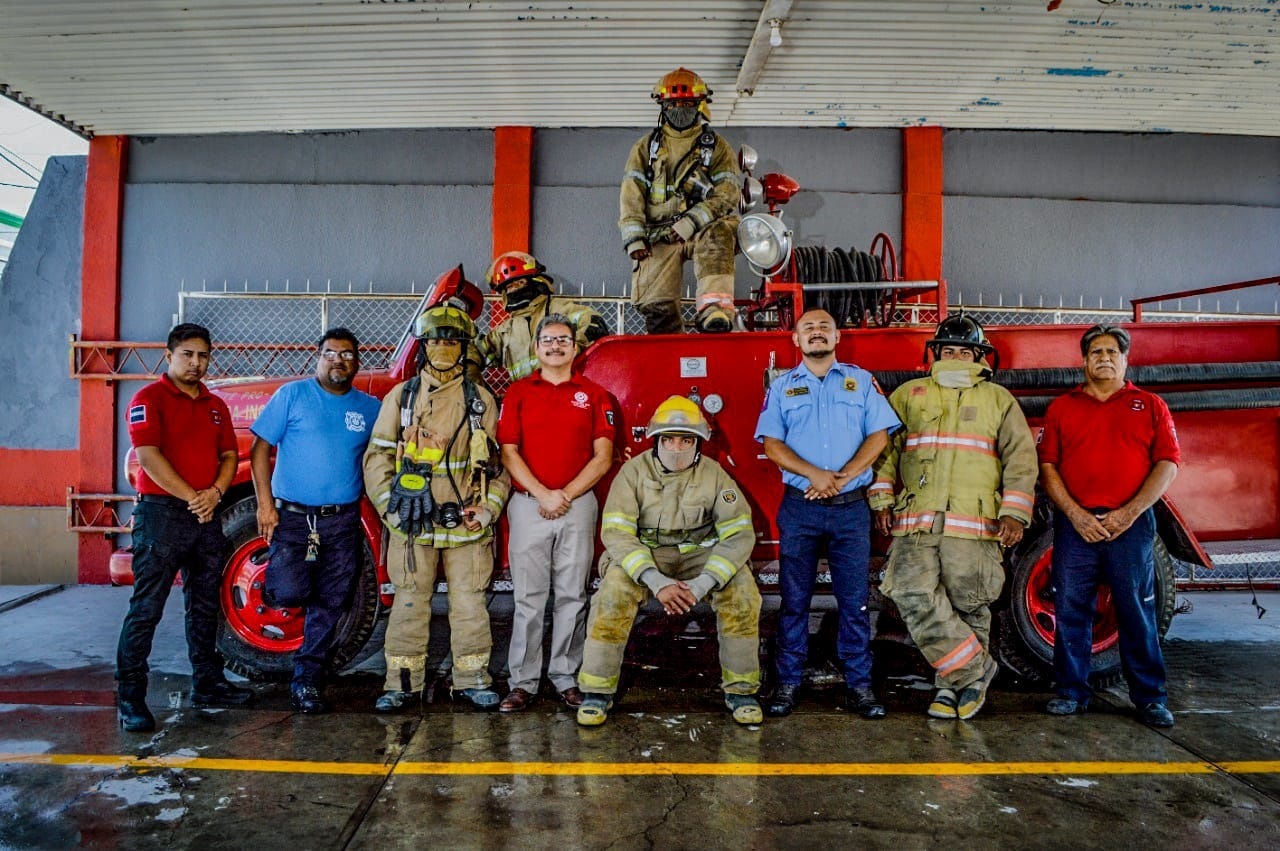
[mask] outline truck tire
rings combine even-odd
[[[1030,544],[1018,549],[1012,557],[1004,604],[997,613],[993,640],[996,656],[1005,669],[1026,686],[1047,688],[1053,680],[1053,639],[1055,623],[1051,578],[1053,530],[1049,527],[1042,529]],[[1122,676],[1116,620],[1110,602],[1110,591],[1104,587],[1100,592],[1099,605],[1094,627],[1094,644],[1090,680],[1095,688],[1103,688],[1118,682]],[[1163,639],[1171,623],[1176,605],[1173,562],[1165,543],[1157,536],[1153,548],[1158,635]]]
[[[224,566],[220,592],[222,619],[219,626],[218,647],[228,669],[253,681],[287,681],[293,672],[293,654],[302,642],[303,611],[297,608],[277,609],[265,606],[262,600],[262,591],[268,559],[268,547],[257,531],[257,499],[249,496],[235,503],[222,514],[223,530],[229,541],[229,556]],[[333,671],[339,670],[358,657],[373,632],[378,618],[378,592],[372,555],[367,539],[363,544],[363,557],[351,604],[338,623]]]

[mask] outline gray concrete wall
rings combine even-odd
[[[78,385],[68,377],[68,335],[79,332],[83,205],[87,157],[79,156],[51,157],[0,279],[0,375],[4,375],[4,389],[0,393],[0,447],[31,449],[74,449],[78,442]]]
[[[948,131],[945,135],[944,273],[954,298],[958,292],[966,303],[1040,303],[1127,308],[1130,298],[1280,275],[1280,138],[1082,133],[1017,133],[986,131]],[[1276,287],[1203,298],[1202,309],[1277,311]]]

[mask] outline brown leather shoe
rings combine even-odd
[[[505,713],[522,711],[528,707],[533,701],[535,696],[529,692],[521,688],[514,688],[505,696],[499,705],[498,710]]]
[[[559,693],[559,700],[566,706],[570,708],[576,708],[582,705],[583,699],[583,694],[578,687],[572,686]]]

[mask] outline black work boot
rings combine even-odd
[[[658,303],[638,305],[637,309],[645,321],[645,333],[650,334],[676,334],[683,333],[684,327],[678,304],[664,302]]]
[[[870,687],[848,687],[845,699],[847,709],[867,719],[880,719],[885,717],[886,711],[884,707],[879,701]]]
[[[783,717],[789,715],[794,710],[797,692],[799,688],[799,684],[779,684],[775,689],[773,695],[765,703],[765,714],[774,717]]]
[[[156,721],[146,703],[147,682],[119,682],[117,699],[118,721],[121,727],[127,732],[148,732],[156,729]]]

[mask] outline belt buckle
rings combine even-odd
[[[340,513],[342,506],[338,505],[326,505],[318,507],[316,512],[319,517],[329,517],[334,516]]]

